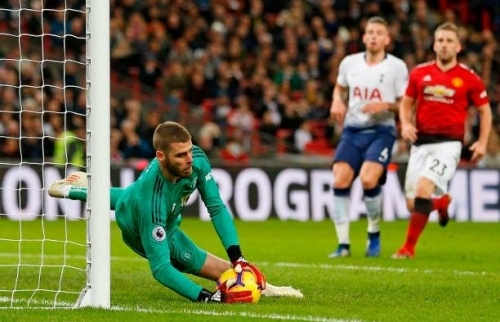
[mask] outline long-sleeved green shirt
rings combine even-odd
[[[117,202],[115,214],[117,222],[123,233],[127,244],[140,255],[148,259],[154,277],[162,284],[189,299],[196,300],[202,288],[188,278],[171,264],[168,242],[169,232],[177,228],[181,220],[181,213],[191,194],[197,189],[209,213],[216,231],[225,249],[232,245],[239,245],[237,233],[232,218],[220,196],[219,190],[213,176],[210,163],[205,154],[199,147],[193,145],[193,171],[190,177],[184,178],[175,183],[171,183],[162,176],[158,159],[154,159],[135,182],[126,188]]]

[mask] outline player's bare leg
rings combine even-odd
[[[199,276],[213,281],[216,281],[222,274],[224,272],[232,267],[230,262],[222,259],[212,254],[208,253],[204,264],[200,271]]]

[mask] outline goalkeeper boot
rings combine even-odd
[[[414,251],[412,251],[403,246],[403,247],[391,256],[392,259],[410,259],[414,257],[415,256]]]
[[[87,174],[83,172],[74,172],[64,179],[53,182],[48,188],[48,193],[51,197],[60,198],[64,198],[68,197],[69,190],[72,188],[85,188],[88,186],[87,179]]]
[[[349,244],[339,244],[339,245],[336,251],[328,255],[330,256],[327,257],[332,258],[340,258],[351,257],[350,246]]]
[[[378,232],[370,233],[369,231],[368,235],[367,246],[365,255],[368,257],[379,257],[380,255],[381,248],[380,243],[380,232]]]
[[[442,227],[446,227],[446,224],[447,226],[449,220],[448,207],[451,202],[452,198],[449,194],[444,195],[438,199],[438,206],[437,208],[439,217],[438,220],[440,226]]]

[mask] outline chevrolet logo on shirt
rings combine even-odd
[[[455,90],[445,87],[447,86],[439,85],[432,85],[430,86],[426,86],[424,89],[424,94],[427,94],[432,95],[436,97],[451,97],[455,94]]]

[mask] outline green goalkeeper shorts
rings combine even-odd
[[[202,268],[207,258],[207,252],[198,247],[181,229],[175,229],[169,233],[169,246],[172,265],[178,270],[182,272],[198,275]]]
[[[197,246],[182,230],[176,228],[168,231],[168,242],[170,254],[170,259],[173,266],[178,270],[182,272],[198,275],[206,260],[207,256],[207,252]],[[131,236],[124,231],[122,231],[122,238],[125,244],[126,244],[135,252],[142,257],[146,258],[143,247],[138,239]]]

